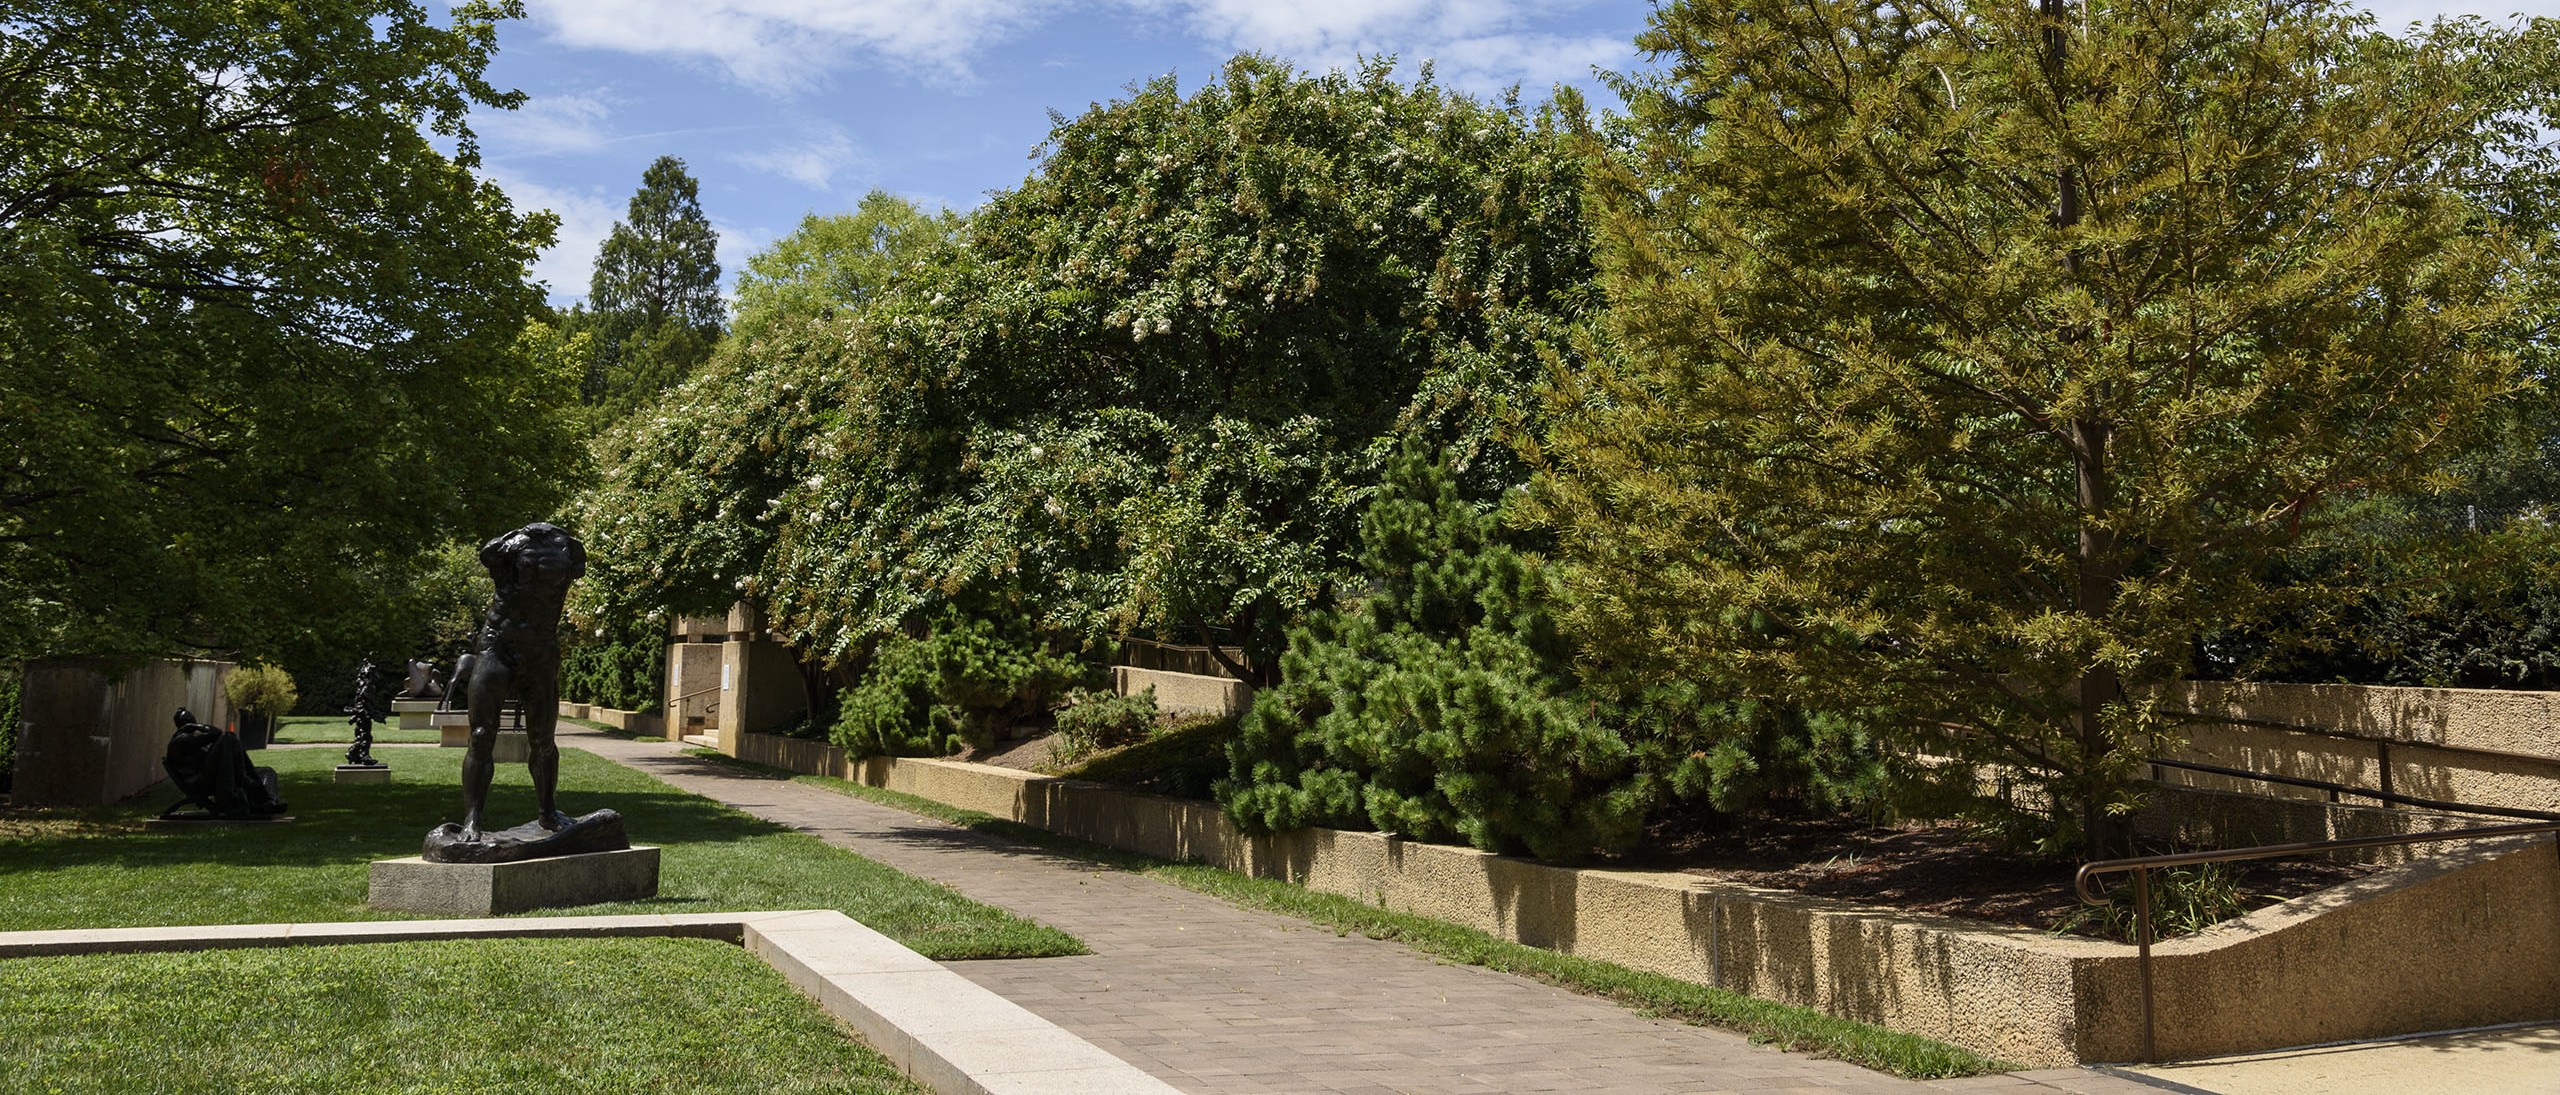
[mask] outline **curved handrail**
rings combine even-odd
[[[2154,991],[2151,962],[2152,932],[2149,869],[2239,861],[2432,842],[2560,833],[2560,816],[2544,814],[2546,820],[2420,833],[2361,837],[2102,860],[2083,864],[2074,875],[2074,889],[2084,904],[2110,904],[2112,899],[2091,893],[2091,880],[2108,873],[2133,872],[2142,1022],[2142,1056],[2145,1061],[2156,1059]]]

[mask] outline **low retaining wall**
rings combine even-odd
[[[849,778],[1123,849],[1275,878],[1535,945],[1875,1023],[2035,1066],[2134,1059],[2141,1044],[2137,959],[2130,946],[1886,910],[1672,873],[1568,868],[1380,834],[1316,829],[1259,837],[1241,835],[1218,807],[989,766],[939,760],[875,758],[847,763],[841,751],[816,743],[745,734],[738,756],[775,767]],[[2155,948],[2158,1057],[2170,1059],[2560,1016],[2560,858],[2549,839],[2527,839],[2445,852]]]
[[[2175,687],[2167,697],[2170,706],[2200,717],[2181,729],[2189,741],[2177,758],[2328,781],[2440,800],[2560,812],[2560,693],[2479,689],[2191,682]],[[2246,782],[2207,774],[2171,772],[2165,778],[2210,789],[2248,788],[2271,796],[2319,798],[2319,790]]]
[[[82,660],[44,660],[30,663],[24,670],[20,726],[8,729],[19,734],[12,800],[20,806],[92,807],[120,801],[166,780],[161,762],[175,727],[171,715],[183,706],[205,724],[228,727],[231,714],[223,686],[232,665],[220,662],[149,661],[129,670],[113,671],[101,664]]]
[[[1111,670],[1115,692],[1125,696],[1153,687],[1158,710],[1175,714],[1204,714],[1222,716],[1238,714],[1250,707],[1252,691],[1245,682],[1228,677],[1203,675],[1128,666],[1112,666]]]
[[[663,715],[649,712],[619,710],[600,706],[570,703],[563,701],[560,706],[560,717],[581,719],[644,737],[663,737],[665,724]]]

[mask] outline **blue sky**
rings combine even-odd
[[[681,156],[702,186],[702,205],[720,233],[724,276],[733,276],[745,257],[791,231],[805,214],[849,211],[868,189],[890,190],[926,206],[966,209],[1024,179],[1054,109],[1071,116],[1147,78],[1173,72],[1186,92],[1208,80],[1233,53],[1258,49],[1312,69],[1347,67],[1359,56],[1393,54],[1411,67],[1430,58],[1441,84],[1490,96],[1515,83],[1533,103],[1559,82],[1580,85],[1599,106],[1616,101],[1592,79],[1594,67],[1623,71],[1641,63],[1631,44],[1653,8],[1646,0],[527,0],[529,18],[503,25],[490,79],[532,97],[521,110],[475,114],[486,170],[524,208],[549,208],[561,216],[559,240],[535,268],[559,305],[584,297],[595,249],[622,213],[644,167],[659,155]],[[2381,0],[2378,15],[2393,24],[2441,13],[2560,15],[2560,0]]]

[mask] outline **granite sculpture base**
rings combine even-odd
[[[341,784],[371,784],[386,783],[390,781],[390,767],[378,763],[374,765],[338,765],[335,770],[335,782]]]
[[[526,763],[530,757],[529,734],[520,730],[500,730],[492,745],[492,760],[498,763]],[[439,746],[446,748],[468,748],[471,730],[466,722],[439,722],[435,725],[439,732]]]
[[[645,899],[658,893],[659,847],[638,846],[612,850],[508,862],[460,863],[430,862],[419,856],[373,862],[370,866],[368,905],[374,908],[455,917],[497,916],[537,909]]]
[[[436,699],[395,699],[391,705],[398,718],[398,728],[405,730],[421,730],[430,728],[433,723],[433,715],[437,711],[440,701]]]

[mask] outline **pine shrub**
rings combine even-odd
[[[985,619],[948,620],[922,639],[898,634],[881,643],[862,682],[843,694],[833,735],[836,743],[855,756],[946,756],[965,747],[991,744],[996,732],[1015,718],[1046,708],[1048,701],[1089,675],[1083,665],[1034,641],[1004,635]]]
[[[1375,592],[1337,611],[1317,613],[1291,633],[1280,686],[1261,692],[1229,749],[1230,773],[1215,792],[1236,822],[1255,833],[1316,825],[1379,828],[1426,840],[1461,840],[1480,848],[1565,860],[1633,839],[1662,785],[1637,763],[1637,752],[1604,724],[1570,668],[1570,646],[1557,630],[1557,584],[1540,562],[1502,542],[1497,515],[1462,498],[1447,467],[1410,452],[1400,458],[1362,523],[1360,562]]]

